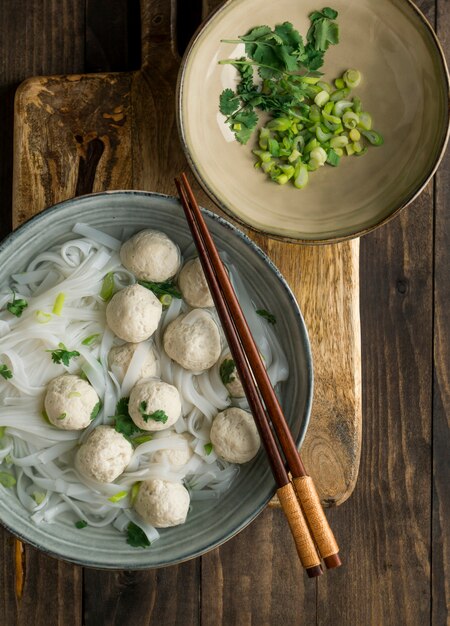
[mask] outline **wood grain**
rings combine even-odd
[[[450,235],[450,154],[448,150],[446,156],[435,178],[435,209],[434,288],[434,359],[432,440],[433,460],[432,510],[433,519],[432,532],[432,624],[450,624],[450,453],[450,315],[449,311],[450,295],[450,251],[449,247]],[[450,55],[450,14],[448,3],[438,1],[437,10],[437,32],[447,53],[447,62]]]

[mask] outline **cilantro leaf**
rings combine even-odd
[[[12,372],[5,364],[1,364],[0,367],[0,375],[6,380],[11,379],[13,376]]]
[[[259,309],[255,311],[257,312],[256,313],[267,320],[268,322],[269,323],[273,325],[276,324],[276,317],[271,313],[264,309]]]
[[[167,281],[159,283],[155,282],[149,282],[141,280],[137,282],[142,286],[148,289],[154,293],[158,297],[165,295],[169,295],[175,298],[180,299],[182,298],[182,294],[178,289],[173,281]]]
[[[129,402],[129,398],[123,398],[118,401],[116,408],[116,415],[113,417],[115,430],[123,435],[132,444],[137,445],[151,439],[151,435],[146,431],[143,430],[136,425],[129,414],[128,406]]]
[[[51,350],[47,350],[45,351],[51,353],[52,361],[56,364],[64,364],[66,367],[69,366],[70,361],[72,358],[76,358],[80,356],[80,353],[77,351],[69,351],[63,343],[58,343],[59,349]]]
[[[94,420],[97,416],[101,408],[101,401],[98,401],[94,407],[92,411],[90,416],[90,420]]]
[[[82,529],[88,526],[88,525],[87,521],[83,520],[79,520],[75,522],[75,527],[79,529]]]
[[[17,317],[21,317],[22,313],[23,313],[24,309],[28,307],[28,302],[24,299],[16,299],[16,295],[13,290],[13,300],[7,303],[6,307],[9,312]]]
[[[235,373],[236,367],[235,363],[233,359],[224,359],[220,366],[219,371],[220,377],[222,381],[225,385],[233,381],[236,377]]]
[[[142,401],[139,406],[139,411],[144,421],[147,423],[149,419],[153,420],[157,422],[162,422],[164,425],[168,419],[168,415],[162,410],[157,410],[149,414],[146,413],[148,405],[146,401]]]
[[[127,527],[127,543],[133,547],[140,547],[145,548],[150,546],[151,544],[143,530],[138,526],[132,522],[130,522]]]
[[[219,109],[221,113],[228,116],[236,111],[239,107],[240,100],[238,96],[231,89],[227,88],[220,95],[220,100]]]

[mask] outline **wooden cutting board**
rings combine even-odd
[[[138,189],[175,194],[173,177],[188,168],[176,133],[175,86],[180,60],[176,52],[174,3],[167,0],[142,0],[142,68],[138,72],[41,77],[30,78],[19,87],[16,95],[15,110],[13,223],[15,227],[52,204],[80,194],[116,189]],[[285,244],[248,231],[249,236],[266,251],[283,273],[298,299],[306,321],[312,346],[315,374],[314,402],[310,426],[302,450],[305,465],[315,481],[323,502],[330,506],[342,503],[352,492],[358,473],[361,438],[361,380],[359,294],[359,241],[316,247]],[[219,212],[196,183],[194,189],[202,205]],[[216,0],[208,0],[204,3],[204,17],[222,2]]]

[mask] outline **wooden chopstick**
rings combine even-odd
[[[224,299],[213,267],[200,232],[199,226],[191,209],[191,205],[185,191],[178,180],[175,180],[185,214],[194,239],[210,290],[232,354],[236,364],[249,404],[268,456],[272,471],[278,486],[277,493],[285,513],[294,538],[299,557],[309,577],[314,577],[322,574],[319,556],[312,538],[292,484],[285,468],[284,463],[268,422],[263,405],[253,379],[253,375]]]
[[[336,567],[341,564],[338,554],[339,549],[329,527],[311,478],[307,475],[277,399],[234,292],[226,272],[185,175],[183,173],[182,178],[184,188],[176,181],[184,209],[195,240],[198,245],[201,260],[205,259],[205,274],[209,275],[220,300],[225,299],[226,309],[223,313],[226,319],[231,318],[231,324],[237,336],[237,342],[242,353],[241,358],[235,357],[237,367],[245,372],[248,367],[247,358],[250,363],[260,391],[292,473],[297,495],[308,521],[312,533],[327,567]],[[257,392],[260,414],[262,409],[262,420],[267,420]],[[250,387],[254,386],[251,371],[249,377]]]
[[[199,257],[209,259],[218,289],[227,305],[228,314],[236,328],[237,334],[250,363],[262,397],[290,469],[297,494],[320,554],[328,568],[338,567],[341,563],[338,553],[339,549],[325,516],[312,480],[307,474],[275,393],[269,379],[263,363],[224,267],[186,177],[182,174],[183,189],[182,202],[190,227],[192,220],[198,231],[200,243],[204,252]],[[177,182],[177,187],[180,193],[181,187]]]

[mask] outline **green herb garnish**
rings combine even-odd
[[[5,434],[6,428],[7,427],[4,426],[0,427],[0,439],[2,439],[3,438]]]
[[[12,372],[5,364],[1,364],[0,367],[0,375],[6,380],[11,379],[13,376]]]
[[[133,438],[132,441],[135,446],[139,445],[143,443],[145,443],[152,440],[153,436],[149,433],[148,433]]]
[[[128,491],[121,491],[108,498],[109,501],[113,503],[116,503],[123,499],[127,497],[128,493]]]
[[[168,415],[162,410],[157,410],[151,413],[152,414],[147,414],[147,401],[142,401],[139,406],[139,411],[144,421],[146,422],[150,419],[157,422],[166,423],[168,419]]]
[[[41,492],[37,491],[32,493],[32,497],[35,501],[37,505],[40,505],[44,500],[46,496],[46,494],[45,492]]]
[[[255,311],[258,315],[266,319],[270,324],[275,325],[277,321],[275,316],[271,313],[264,309],[259,309]]]
[[[136,498],[139,491],[140,486],[142,481],[137,481],[139,482],[136,482],[132,485],[130,497],[130,503],[133,504]]]
[[[47,350],[45,351],[51,353],[52,361],[56,364],[64,364],[65,366],[69,366],[69,363],[72,358],[76,358],[80,356],[80,353],[77,351],[69,351],[63,343],[59,343],[58,346],[59,349],[51,350]]]
[[[24,309],[28,307],[28,302],[24,299],[16,299],[16,295],[13,290],[13,300],[7,303],[6,307],[9,312],[17,317],[21,317],[22,313],[23,313]]]
[[[75,522],[75,527],[79,529],[82,529],[88,526],[88,525],[87,521],[83,520],[79,520]]]
[[[9,488],[13,487],[16,483],[16,478],[11,474],[7,472],[0,472],[0,483],[3,487],[8,488]]]
[[[240,143],[246,143],[257,125],[258,119],[255,109],[272,112],[276,115],[290,115],[306,97],[310,96],[309,85],[299,79],[312,72],[319,76],[317,70],[322,66],[324,54],[330,45],[338,43],[338,26],[333,20],[339,15],[332,9],[326,8],[321,11],[310,14],[311,26],[307,33],[305,45],[302,37],[289,21],[278,25],[273,30],[268,26],[257,26],[236,40],[221,40],[227,43],[245,43],[246,58],[221,60],[220,64],[232,64],[240,73],[240,81],[235,92],[231,89],[226,89],[220,94],[219,108]],[[262,86],[254,83],[254,68],[256,68],[262,82]]]
[[[145,437],[145,441],[149,440],[149,436],[147,432],[139,428],[133,421],[128,410],[129,398],[123,398],[118,401],[116,408],[116,415],[111,419],[114,419],[114,427],[116,431],[120,433],[129,441],[135,445],[139,445]]]
[[[101,289],[100,293],[100,297],[105,301],[109,301],[112,297],[114,293],[115,287],[114,272],[110,272],[106,274],[103,280]]]
[[[67,417],[67,413],[63,412],[65,413],[62,413],[58,418],[57,416],[57,420],[62,420],[66,418]]]
[[[219,371],[220,377],[224,385],[228,384],[235,380],[236,376],[235,373],[236,367],[235,363],[233,359],[224,359],[220,366]]]
[[[130,522],[127,527],[127,543],[133,547],[140,547],[145,548],[150,546],[151,544],[143,530],[138,526],[132,522]]]
[[[204,445],[204,448],[206,455],[210,455],[213,449],[213,445],[212,443],[208,443]]]
[[[98,401],[94,407],[92,411],[90,416],[90,420],[94,420],[97,416],[101,408],[101,401]]]
[[[162,296],[168,295],[178,299],[182,299],[182,294],[178,289],[173,281],[157,282],[149,282],[141,280],[137,282],[142,286],[150,290],[159,298]]]
[[[85,338],[81,343],[86,346],[90,346],[95,343],[96,343],[99,337],[100,337],[100,333],[96,333]]]

